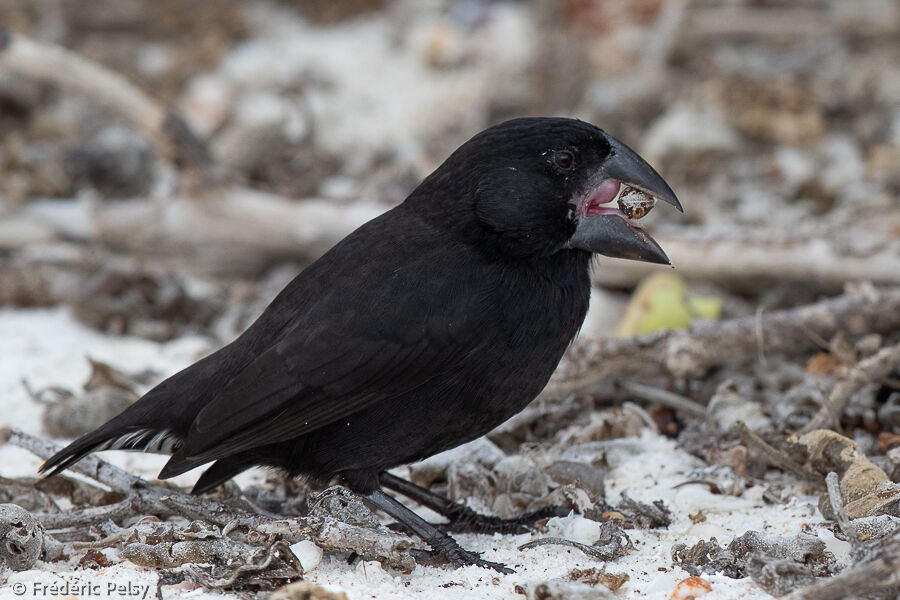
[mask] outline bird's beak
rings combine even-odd
[[[623,219],[615,215],[586,216],[580,220],[575,232],[569,240],[569,247],[576,248],[615,258],[622,258],[660,264],[671,264],[666,254],[655,240],[641,228],[630,225]]]
[[[590,206],[591,198],[587,197],[579,207],[579,219],[575,231],[569,240],[568,246],[607,256],[663,264],[671,264],[665,253],[655,240],[616,209],[601,209],[602,214],[591,214]],[[683,211],[681,204],[668,184],[644,159],[623,143],[605,133],[611,150],[595,180],[602,183],[611,180],[636,188]]]

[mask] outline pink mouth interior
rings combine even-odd
[[[617,205],[605,206],[614,200],[618,194],[620,187],[620,181],[613,179],[607,179],[600,183],[598,187],[582,204],[581,212],[582,216],[594,216],[612,214],[622,218],[631,225],[636,225],[635,222],[627,217],[619,210]]]

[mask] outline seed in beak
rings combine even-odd
[[[621,192],[618,197],[618,207],[621,212],[631,219],[640,219],[647,215],[655,205],[656,199],[651,195],[632,187],[623,185]]]

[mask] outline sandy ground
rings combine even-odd
[[[463,547],[483,552],[486,559],[515,566],[516,574],[501,575],[474,567],[455,569],[417,567],[410,575],[391,572],[376,562],[347,563],[345,556],[326,556],[306,578],[328,588],[347,592],[349,598],[514,598],[516,586],[527,586],[567,575],[573,568],[606,567],[609,572],[626,572],[630,579],[616,594],[622,598],[668,599],[677,583],[689,574],[672,564],[671,547],[678,542],[690,544],[713,537],[723,544],[750,529],[773,535],[794,535],[806,527],[820,536],[840,561],[846,558],[848,546],[823,528],[813,497],[799,497],[784,505],[768,505],[761,499],[761,488],[750,488],[741,496],[713,495],[703,486],[689,486],[673,489],[692,469],[702,466],[699,460],[678,449],[672,441],[648,431],[608,459],[614,464],[606,479],[608,501],[615,503],[623,492],[642,502],[663,499],[676,519],[666,530],[630,530],[635,549],[630,555],[604,565],[574,549],[546,546],[520,551],[517,546],[533,538],[530,534],[501,536],[459,535]],[[135,338],[103,336],[76,323],[65,309],[0,311],[0,425],[17,427],[41,436],[41,407],[30,398],[21,382],[24,378],[34,388],[52,384],[79,388],[88,375],[87,355],[130,372],[150,368],[169,374],[210,349],[208,342],[200,337],[181,338],[163,345]],[[38,569],[12,574],[0,593],[0,599],[57,595],[85,598],[108,597],[155,597],[157,575],[152,571],[123,562],[97,571],[75,570],[71,564],[40,564]],[[709,573],[715,599],[769,598],[750,579],[736,580]],[[0,447],[0,476],[34,476],[40,460],[13,447]],[[160,456],[107,451],[104,458],[135,473],[152,478],[166,459]],[[574,515],[553,525],[567,536],[590,544],[591,524]],[[235,594],[164,588],[165,598],[239,597]],[[695,524],[686,516],[702,510],[707,521]],[[239,484],[260,479],[259,471],[242,475]],[[197,475],[189,472],[176,481],[187,486]]]
[[[399,200],[469,135],[504,114],[564,114],[596,122],[642,152],[678,191],[687,211],[683,218],[658,210],[648,217],[651,232],[678,238],[786,246],[809,238],[811,251],[829,247],[830,256],[889,264],[896,255],[898,165],[900,160],[900,71],[890,29],[900,15],[891,0],[814,4],[670,1],[659,5],[688,7],[686,21],[646,18],[652,4],[608,1],[557,4],[574,10],[595,4],[605,9],[568,16],[532,9],[552,2],[409,2],[330,25],[314,24],[284,2],[245,2],[239,20],[245,35],[223,40],[208,64],[198,63],[184,41],[153,38],[131,12],[142,2],[96,3],[101,12],[124,6],[120,22],[86,18],[88,3],[45,2],[37,12],[29,1],[5,3],[41,17],[26,34],[44,42],[79,42],[70,49],[127,76],[162,105],[171,104],[209,144],[219,163],[240,181],[255,181],[253,158],[307,157],[310,165],[335,162],[335,172],[289,161],[280,176],[262,176],[258,190],[275,190],[285,197],[267,207],[321,203],[323,220],[341,218],[355,223]],[[518,551],[532,536],[458,536],[462,545],[515,568],[517,573],[503,576],[486,570],[421,567],[406,575],[370,562],[347,563],[347,557],[327,555],[305,578],[354,598],[520,598],[515,589],[566,576],[573,568],[602,568],[630,576],[616,597],[665,599],[688,573],[672,564],[671,547],[716,538],[721,545],[749,530],[780,536],[808,530],[823,539],[839,561],[848,562],[848,547],[825,528],[814,497],[796,496],[789,504],[766,504],[760,487],[746,490],[742,496],[713,495],[701,485],[674,487],[703,464],[662,436],[646,431],[607,456],[606,490],[611,505],[625,492],[640,501],[664,500],[675,520],[667,529],[629,531],[635,550],[605,566],[575,550],[553,545]],[[111,128],[114,112],[96,109],[97,97],[61,88],[62,102],[50,101],[29,77],[0,86],[17,92],[23,117],[7,124],[16,135],[0,136],[0,150],[18,158],[0,165],[0,240],[9,256],[38,256],[64,242],[80,250],[98,245],[90,220],[71,218],[94,199],[103,178],[64,178],[56,189],[61,154],[47,150],[72,144],[84,154],[87,141]],[[78,323],[65,308],[12,310],[0,308],[0,424],[43,436],[42,406],[29,397],[23,379],[35,390],[50,385],[80,390],[90,371],[88,356],[130,373],[153,368],[165,377],[215,348],[207,337],[184,337],[160,344],[135,337],[109,337]],[[114,567],[77,571],[76,562],[46,564],[22,573],[0,572],[0,598],[155,598],[158,573],[116,560],[115,550],[105,550]],[[123,170],[133,179],[147,178],[145,189],[122,184],[98,199],[118,202],[136,195],[150,202],[179,202],[168,164],[158,155],[145,169]],[[595,290],[584,334],[609,335],[619,321],[625,294]],[[755,583],[707,573],[714,599],[769,598]],[[33,477],[41,461],[24,451],[0,445],[0,477]],[[132,472],[152,479],[166,460],[163,456],[107,452],[102,457]],[[280,222],[273,239],[304,240],[326,224],[308,218]],[[653,75],[634,89],[654,42],[668,38],[655,19],[676,33]],[[551,524],[562,536],[590,543],[593,526],[577,516]],[[207,46],[216,24],[199,17],[173,33]],[[163,587],[164,598],[245,598],[237,593],[213,593],[183,585]],[[179,252],[194,269],[230,261],[204,247],[202,253]],[[772,21],[750,20],[713,31],[720,7]],[[784,297],[759,290],[742,314]],[[797,13],[809,17],[795,32],[780,21]],[[261,481],[260,470],[240,475],[239,486]],[[297,243],[295,259],[306,260],[314,250]],[[188,487],[198,475],[190,471],[173,481]],[[787,271],[804,282],[815,276],[791,267]],[[695,524],[688,516],[702,510],[707,520]],[[730,281],[737,268],[711,275]],[[732,36],[733,27],[747,26],[748,35]],[[14,218],[21,194],[23,221]],[[593,18],[587,30],[571,24]],[[182,223],[172,218],[173,240]]]

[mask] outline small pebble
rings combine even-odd
[[[312,571],[320,564],[323,554],[323,550],[314,543],[308,540],[303,540],[290,546],[290,548],[301,564],[304,573]]]
[[[578,515],[571,515],[566,517],[555,517],[550,519],[547,524],[548,534],[553,537],[558,537],[584,544],[592,545],[600,536],[601,532],[601,523]]]
[[[670,597],[671,600],[694,600],[712,591],[711,584],[706,580],[700,577],[692,576],[681,581],[676,585],[675,589]]]

